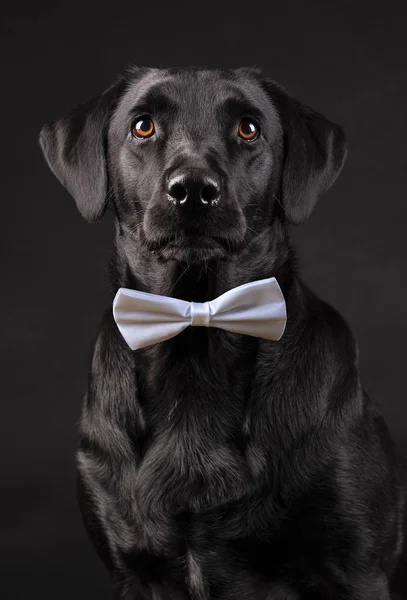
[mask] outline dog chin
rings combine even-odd
[[[232,244],[230,241],[203,236],[187,236],[187,238],[172,238],[156,243],[152,242],[148,243],[149,248],[156,256],[159,260],[166,261],[173,260],[190,264],[196,264],[205,262],[215,259],[232,260],[233,255],[237,252],[241,244]]]
[[[223,248],[197,247],[166,246],[155,252],[157,257],[158,258],[164,261],[174,260],[178,262],[184,262],[190,264],[197,264],[207,262],[214,259],[224,259],[229,257]]]

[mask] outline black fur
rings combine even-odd
[[[88,390],[81,419],[78,464],[80,501],[88,532],[111,574],[115,599],[194,600],[314,599],[389,600],[389,579],[401,550],[403,487],[393,445],[382,417],[364,392],[358,373],[356,342],[343,318],[306,287],[297,273],[295,256],[287,237],[287,223],[298,224],[308,217],[319,197],[333,184],[345,161],[346,147],[342,129],[292,98],[278,84],[264,77],[258,69],[211,70],[130,68],[106,93],[42,129],[40,142],[51,169],[73,195],[84,218],[98,220],[110,200],[116,213],[116,240],[111,268],[112,298],[118,287],[128,287],[193,301],[207,301],[242,283],[275,275],[287,300],[288,322],[284,336],[278,343],[204,327],[188,328],[177,337],[132,353],[113,322],[111,305],[107,309],[94,350]],[[169,175],[177,171],[211,175],[221,182],[221,200],[202,214],[185,214],[165,197]],[[153,137],[141,140],[130,135],[133,123],[142,115],[151,115],[156,129]],[[250,143],[238,137],[237,130],[242,116],[252,118],[260,128],[260,136]]]

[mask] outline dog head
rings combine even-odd
[[[275,221],[299,224],[309,216],[319,198],[332,185],[342,168],[346,155],[346,145],[342,129],[288,95],[282,87],[262,75],[258,69],[243,68],[226,71],[195,68],[171,69],[132,68],[104,93],[43,128],[40,135],[40,143],[50,168],[74,198],[81,213],[88,221],[96,221],[101,217],[109,200],[113,202],[121,230],[128,239],[155,252],[158,259],[197,262],[215,257],[224,258],[237,253],[249,243],[250,238],[271,227]]]

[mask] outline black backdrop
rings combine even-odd
[[[300,255],[304,278],[318,294],[339,309],[351,325],[359,343],[362,377],[368,392],[379,402],[395,440],[407,452],[407,406],[405,390],[407,322],[406,243],[406,117],[407,95],[405,23],[401,2],[308,1],[231,3],[110,2],[110,7],[84,2],[3,3],[0,25],[1,95],[1,242],[2,246],[1,343],[1,526],[0,597],[5,600],[39,597],[43,600],[110,599],[107,576],[87,540],[76,505],[74,458],[76,430],[93,339],[108,297],[107,262],[111,240],[111,215],[94,227],[82,221],[71,198],[47,169],[36,140],[41,125],[107,87],[126,64],[164,66],[194,64],[225,67],[259,65],[300,99],[345,127],[349,140],[349,156],[343,173],[307,223],[292,232]]]

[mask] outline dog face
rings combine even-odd
[[[116,198],[121,198],[117,208],[120,220],[134,231],[141,221],[140,236],[164,259],[195,260],[223,255],[241,248],[248,230],[250,216],[257,213],[251,209],[255,205],[262,213],[267,191],[274,189],[273,179],[277,181],[281,159],[281,129],[278,117],[265,92],[248,80],[224,76],[217,72],[200,70],[171,74],[154,71],[131,85],[118,104],[108,131],[109,167]]]
[[[155,252],[159,259],[198,262],[212,258],[227,258],[246,247],[251,237],[272,226],[274,219],[298,224],[308,217],[320,195],[329,188],[341,170],[346,154],[345,140],[341,128],[294,100],[277,84],[267,79],[257,69],[236,69],[225,71],[193,68],[181,69],[144,69],[134,68],[98,97],[72,111],[67,116],[44,127],[40,135],[40,143],[51,169],[74,197],[81,212],[89,221],[95,221],[103,214],[108,198],[112,198],[123,235]]]

